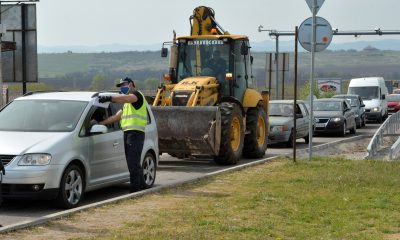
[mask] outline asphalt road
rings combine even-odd
[[[180,182],[200,177],[220,170],[229,168],[231,166],[218,166],[210,159],[185,159],[183,160],[171,157],[167,154],[163,154],[160,159],[159,166],[156,178],[155,187],[176,184]],[[47,201],[38,201],[24,200],[16,201],[6,201],[0,208],[0,223],[3,227],[22,225],[33,220],[42,218],[50,215],[59,213],[63,211],[54,207]],[[86,205],[125,195],[129,192],[128,183],[115,186],[104,189],[86,193],[82,205]],[[265,158],[267,158],[292,152],[292,148],[287,148],[283,145],[276,144],[268,146]],[[313,138],[313,146],[346,139],[355,135],[348,134],[344,137],[330,137],[318,136]],[[362,135],[371,137],[380,125],[372,123],[368,123],[365,129],[357,129],[356,135]],[[299,139],[296,146],[298,150],[309,148],[303,139]],[[242,159],[238,165],[246,164],[255,160]],[[0,226],[0,234],[2,229]]]

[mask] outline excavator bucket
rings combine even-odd
[[[152,111],[156,120],[159,140],[159,150],[163,153],[168,153],[174,156],[180,156],[188,154],[217,155],[219,151],[221,126],[221,115],[218,107],[213,106],[201,107],[171,106],[153,106]]]

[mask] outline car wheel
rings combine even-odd
[[[350,130],[351,135],[352,134],[356,134],[356,124],[354,121],[354,124],[352,128]]]
[[[59,206],[67,209],[76,207],[81,201],[83,197],[84,189],[85,185],[85,181],[83,177],[82,170],[76,165],[72,164],[65,170],[62,176],[60,184],[59,193],[56,202]]]
[[[308,144],[309,144],[309,139],[310,141],[309,135],[309,133],[305,138],[304,136],[305,143]]]
[[[294,140],[292,139],[294,138],[293,134],[293,130],[292,128],[288,141],[286,142],[286,146],[292,148],[294,144],[293,143]]]
[[[156,169],[157,165],[156,160],[153,154],[149,152],[147,152],[142,163],[142,171],[143,175],[142,176],[142,188],[144,189],[151,188],[154,184],[156,176]]]
[[[347,126],[346,122],[344,122],[342,131],[340,132],[340,136],[343,137],[346,135],[347,127]]]

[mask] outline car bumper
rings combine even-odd
[[[400,110],[400,108],[394,107],[388,107],[388,112],[391,113],[395,113]]]
[[[62,165],[49,165],[45,166],[16,166],[10,169],[6,167],[6,173],[3,177],[3,180],[1,185],[2,191],[2,196],[5,198],[22,198],[45,199],[51,199],[56,197],[58,192],[59,185],[60,179],[64,169]]]
[[[315,133],[335,133],[342,132],[343,128],[343,122],[339,122],[335,123],[333,122],[329,122],[322,127],[317,125],[314,130]]]
[[[367,112],[365,113],[366,115],[366,119],[373,119],[375,120],[380,118],[381,117],[381,113],[379,112]]]
[[[270,132],[268,138],[268,143],[270,144],[283,142],[287,142],[289,139],[290,135],[290,131],[286,131],[282,132]]]

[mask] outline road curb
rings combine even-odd
[[[133,199],[153,193],[157,193],[166,190],[175,188],[193,183],[203,179],[207,179],[220,174],[232,172],[263,164],[269,162],[274,159],[284,156],[289,156],[293,154],[291,153],[265,158],[241,165],[228,168],[210,173],[187,180],[181,182],[169,184],[169,185],[153,187],[153,188],[141,191],[142,192],[133,193],[109,199],[98,202],[52,214],[47,215],[34,220],[29,220],[18,223],[13,224],[6,226],[0,227],[0,234],[24,228],[32,227],[43,224],[47,222],[69,216],[76,213],[89,209],[106,205],[108,204],[117,203],[121,201],[129,199]],[[356,136],[336,141],[313,146],[313,151],[317,151],[328,148],[333,145],[354,141],[367,137],[362,135],[358,135],[360,136]],[[308,152],[308,149],[297,150],[297,153],[304,153]]]

